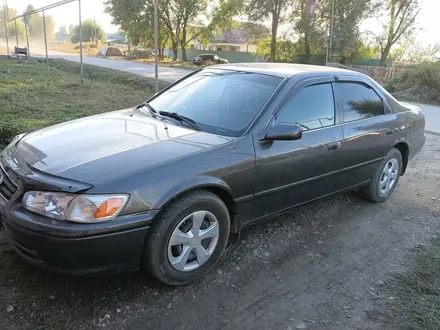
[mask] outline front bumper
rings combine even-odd
[[[104,275],[136,270],[140,264],[144,243],[150,222],[155,212],[149,212],[141,215],[131,216],[124,216],[122,229],[117,226],[111,226],[109,221],[105,226],[102,222],[99,229],[94,225],[93,229],[86,225],[66,223],[64,227],[49,226],[40,221],[42,217],[30,213],[22,209],[15,209],[6,216],[0,214],[1,221],[0,226],[4,229],[4,233],[16,252],[27,261],[38,266],[55,272],[73,275]],[[46,218],[47,222],[55,222]],[[142,226],[136,227],[136,223]]]
[[[73,193],[87,191],[91,186],[87,184],[53,176],[32,169],[15,153],[13,148],[6,148],[0,155],[0,165],[3,187],[6,181],[9,188],[1,190],[6,196],[0,194],[0,228],[4,228],[4,233],[18,254],[28,261],[38,266],[57,272],[75,275],[119,273],[125,271],[135,270],[139,268],[144,244],[148,228],[157,212],[153,210],[142,213],[120,216],[110,221],[92,224],[83,224],[57,220],[39,215],[25,210],[21,205],[21,199],[27,189],[36,190],[63,191]],[[12,159],[16,162],[14,170],[10,167]]]

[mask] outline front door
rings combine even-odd
[[[339,155],[343,133],[338,118],[334,100],[333,86],[330,77],[326,82],[314,83],[310,82],[296,88],[291,95],[278,109],[268,126],[283,122],[300,125],[304,131],[302,138],[295,141],[270,141],[256,142],[256,151],[255,197],[253,219],[257,219],[325,195],[343,188],[338,179],[340,175],[340,171],[344,166]]]

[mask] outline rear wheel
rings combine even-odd
[[[177,199],[164,209],[149,230],[145,244],[143,262],[144,268],[157,279],[167,284],[174,285],[182,285],[193,281],[205,275],[217,262],[225,249],[228,239],[230,227],[229,211],[220,198],[208,191],[201,190],[188,193]]]
[[[371,182],[366,186],[360,189],[365,198],[373,202],[382,202],[388,198],[392,194],[396,187],[402,170],[402,156],[399,150],[392,148],[387,155],[381,164],[378,168]]]

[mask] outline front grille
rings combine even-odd
[[[0,197],[4,197],[2,199],[9,200],[18,189],[17,185],[13,182],[4,169],[0,163]]]

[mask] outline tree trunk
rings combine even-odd
[[[172,40],[173,56],[173,61],[177,61],[178,51],[178,47],[177,42],[176,40]]]
[[[187,61],[186,50],[187,37],[186,32],[186,22],[184,22],[182,29],[182,37],[180,41],[182,56],[181,60],[183,61]]]
[[[182,61],[187,61],[186,48],[183,44],[181,47],[182,57]]]
[[[276,54],[277,38],[278,18],[276,11],[273,11],[272,14],[272,27],[271,46],[271,60],[272,62],[276,62]]]
[[[380,66],[382,67],[386,67],[386,61],[390,52],[391,48],[391,46],[387,45],[384,49],[381,54],[380,62]]]
[[[311,54],[310,37],[308,33],[306,33],[304,34],[305,50],[305,54],[307,55],[311,55]]]

